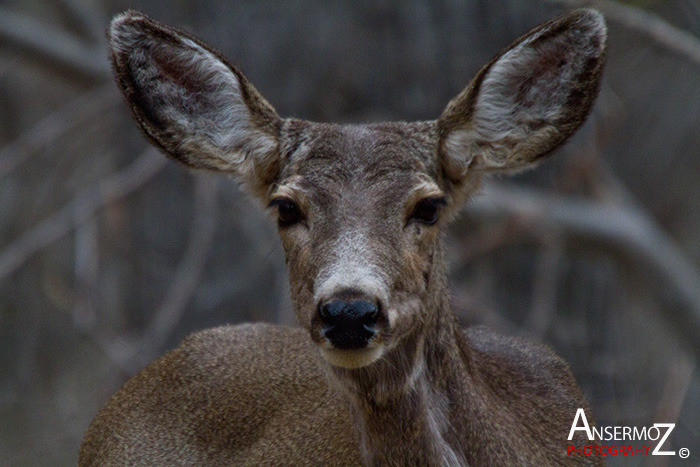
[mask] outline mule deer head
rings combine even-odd
[[[114,68],[133,113],[147,136],[168,155],[191,167],[234,173],[276,214],[289,268],[292,296],[298,318],[331,364],[351,368],[368,365],[412,335],[420,334],[435,318],[431,310],[443,304],[444,274],[439,231],[484,173],[528,167],[560,146],[583,123],[598,89],[605,45],[605,29],[600,14],[586,10],[544,25],[521,38],[480,71],[470,85],[450,102],[437,121],[360,125],[331,125],[281,118],[238,69],[212,49],[188,35],[156,23],[138,13],[128,12],[112,23],[111,36]]]

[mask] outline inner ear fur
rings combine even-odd
[[[112,64],[120,87],[135,118],[148,138],[170,156],[191,167],[236,173],[257,191],[264,192],[265,188],[275,177],[278,167],[278,140],[281,122],[273,107],[266,101],[239,70],[228,62],[222,55],[204,43],[186,33],[161,24],[136,11],[126,11],[113,19],[109,32]]]
[[[582,9],[546,23],[524,35],[508,47],[483,68],[463,91],[450,102],[438,120],[440,150],[447,175],[458,182],[469,170],[480,171],[511,170],[525,167],[549,154],[564,143],[584,121],[598,92],[605,56],[607,32],[603,16],[594,9]]]

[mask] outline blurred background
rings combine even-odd
[[[127,378],[196,329],[248,320],[294,324],[282,254],[273,222],[226,177],[187,171],[150,148],[132,120],[110,75],[104,31],[112,15],[131,7],[165,23],[191,31],[230,57],[283,116],[334,122],[434,119],[490,57],[532,27],[572,7],[593,4],[607,15],[610,31],[608,63],[600,95],[590,119],[571,141],[533,172],[490,180],[446,236],[453,304],[464,324],[485,324],[504,333],[525,336],[548,343],[570,363],[600,425],[648,426],[655,422],[677,422],[669,449],[690,448],[691,459],[663,458],[661,464],[699,465],[700,459],[700,184],[700,2],[696,0],[578,1],[530,0],[287,2],[0,0],[0,465],[75,465],[81,437],[95,413]],[[644,465],[648,462],[610,458],[610,464]]]

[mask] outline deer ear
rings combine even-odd
[[[280,120],[275,111],[236,68],[229,64],[216,52],[196,39],[156,22],[137,12],[128,11],[114,18],[109,32],[112,60],[118,83],[137,121],[150,140],[175,159],[191,167],[236,173],[255,188],[263,191],[276,175],[278,162],[278,137]]]
[[[480,71],[470,85],[450,102],[439,119],[440,150],[448,176],[456,181],[462,179],[468,170],[489,171],[522,168],[547,155],[566,141],[585,119],[598,92],[606,46],[606,27],[602,15],[595,10],[586,9],[576,11],[538,27],[515,42]]]

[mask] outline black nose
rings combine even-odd
[[[319,307],[319,315],[324,326],[324,334],[337,349],[359,349],[365,347],[370,339],[377,333],[376,326],[379,314],[378,306],[374,303],[362,300],[347,301],[339,300],[333,300]]]

